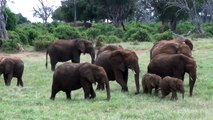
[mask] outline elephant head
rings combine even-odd
[[[123,72],[128,68],[134,71],[135,75],[134,73],[136,88],[136,94],[140,93],[139,92],[140,87],[139,82],[139,75],[140,71],[138,62],[138,58],[135,52],[130,50],[125,50],[119,49],[121,50],[117,50],[113,51],[110,57],[111,62],[112,60],[113,66],[114,68],[115,66],[117,70],[118,69]]]
[[[84,40],[76,39],[76,42],[75,43],[77,47],[81,52],[81,53],[85,54],[86,53],[90,54],[91,58],[91,63],[94,63],[95,55],[95,50],[93,46],[93,43],[89,41]]]
[[[86,63],[82,65],[79,69],[80,75],[91,83],[95,83],[97,82],[103,84],[105,84],[107,96],[107,100],[110,100],[110,90],[109,81],[107,75],[105,71],[102,67],[92,64],[88,64]]]

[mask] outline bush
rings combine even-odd
[[[39,36],[39,34],[36,30],[32,29],[30,29],[27,31],[28,35],[28,41],[30,45],[33,45],[33,41]]]
[[[18,42],[17,39],[12,40],[10,39],[8,40],[4,40],[2,44],[1,50],[7,52],[13,51],[17,51],[16,46]]]
[[[88,39],[97,39],[95,38],[99,36],[100,34],[101,36],[101,30],[95,28],[91,28],[87,30],[87,35]]]
[[[80,38],[80,33],[77,29],[72,27],[68,25],[60,25],[56,27],[54,31],[54,35],[58,38],[60,39],[64,39],[68,40],[69,39]]]
[[[14,31],[8,31],[8,36],[10,40],[14,40],[18,42],[20,41],[20,37],[19,34]]]
[[[168,30],[162,33],[157,33],[154,35],[153,36],[154,41],[167,40],[173,39],[173,36],[171,35],[173,35],[171,30]]]
[[[181,22],[177,24],[177,33],[180,34],[186,34],[190,31],[194,31],[195,28],[191,22],[185,21],[187,22]]]
[[[55,36],[50,34],[48,35],[39,36],[33,43],[36,51],[41,51],[46,50],[49,44],[55,40],[57,39],[54,37]]]
[[[140,28],[142,29],[134,28],[128,31],[127,32],[125,35],[124,40],[129,41],[140,41],[138,42],[147,41],[151,41],[151,39],[146,29],[144,29]]]
[[[109,43],[117,43],[121,42],[121,39],[114,35],[110,35],[109,38],[108,36],[106,42]]]
[[[96,37],[96,48],[97,48],[101,47],[104,43],[104,41],[105,43],[107,39],[106,36],[102,35],[98,35],[100,36]]]
[[[20,30],[16,30],[15,32],[19,35],[20,39],[21,42],[25,45],[29,44],[28,40],[28,36],[26,31]]]
[[[213,24],[211,23],[204,23],[203,26],[203,28],[207,37],[213,37]]]

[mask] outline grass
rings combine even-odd
[[[213,39],[201,39],[203,40],[193,41],[194,46],[193,55],[197,62],[197,72],[198,78],[194,89],[194,93],[193,97],[189,97],[189,92],[188,79],[185,79],[185,86],[186,92],[184,101],[181,98],[181,94],[178,94],[179,100],[175,101],[169,101],[170,96],[166,97],[166,99],[162,100],[157,97],[142,94],[134,95],[135,90],[136,92],[132,71],[130,71],[128,84],[129,88],[129,93],[121,93],[119,85],[115,82],[110,82],[111,92],[111,100],[106,102],[106,91],[96,91],[97,97],[93,100],[84,100],[83,95],[83,90],[81,89],[72,92],[72,100],[67,102],[65,93],[59,91],[54,102],[49,99],[51,90],[52,78],[52,73],[50,69],[50,63],[47,70],[45,67],[45,54],[41,54],[38,56],[23,56],[22,58],[25,64],[25,69],[23,78],[24,82],[24,88],[16,87],[16,80],[14,78],[10,87],[6,87],[3,81],[3,77],[0,78],[0,120],[66,120],[70,119],[83,120],[97,120],[102,119],[107,120],[131,119],[150,120],[154,119],[163,120],[170,120],[172,119],[177,120],[181,119],[188,120],[194,119],[199,120],[208,120],[212,119],[213,107],[213,75],[212,71],[213,65]],[[143,51],[138,52],[139,61],[142,74],[146,73],[146,68],[149,62],[149,50],[153,44],[148,42],[137,45],[132,45],[129,43],[120,43],[124,48],[133,49],[139,49]],[[82,55],[82,62],[90,61],[89,55]]]

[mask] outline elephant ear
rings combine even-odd
[[[81,77],[82,77],[92,83],[93,83],[97,82],[95,80],[94,74],[90,65],[88,65],[89,63],[88,64],[86,63],[84,64],[81,66],[80,66],[79,70]]]
[[[125,71],[125,64],[123,60],[123,58],[122,51],[118,50],[114,51],[112,51],[109,59],[110,60],[113,67],[116,68],[117,68],[122,71]]]
[[[188,39],[185,39],[184,42],[189,46],[191,50],[193,50],[193,46],[192,42]]]
[[[85,54],[85,44],[83,40],[77,39],[75,45],[76,43],[77,48],[84,54]]]

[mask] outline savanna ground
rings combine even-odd
[[[51,91],[52,79],[52,73],[50,69],[50,64],[48,64],[48,69],[45,68],[45,53],[32,52],[18,53],[9,55],[21,57],[25,64],[25,69],[23,78],[24,84],[24,88],[16,87],[16,80],[14,78],[10,87],[5,87],[2,75],[0,79],[0,120],[54,120],[66,120],[71,119],[90,120],[109,119],[107,120],[130,119],[148,120],[153,119],[161,120],[182,119],[186,120],[193,119],[197,119],[208,120],[212,119],[213,114],[213,39],[201,39],[193,41],[194,46],[193,55],[197,62],[197,81],[194,88],[194,93],[193,97],[189,97],[189,93],[188,76],[186,75],[184,84],[186,92],[184,101],[181,98],[181,94],[178,94],[179,99],[176,101],[170,101],[170,96],[163,100],[156,97],[140,93],[139,95],[134,95],[135,90],[136,91],[134,82],[133,73],[131,70],[128,83],[129,91],[128,93],[122,93],[120,90],[120,86],[115,82],[110,82],[111,92],[111,101],[106,101],[106,91],[96,91],[97,97],[93,100],[84,100],[83,90],[82,89],[72,92],[72,100],[68,101],[66,98],[65,93],[59,91],[54,102],[49,99]],[[124,48],[136,50],[139,60],[141,70],[140,81],[143,73],[146,73],[146,69],[149,62],[149,51],[153,44],[149,42],[143,42],[138,45],[133,45],[130,43],[120,43]],[[90,57],[87,55],[82,55],[82,61],[86,61],[90,62]],[[95,84],[93,88],[96,88]]]

